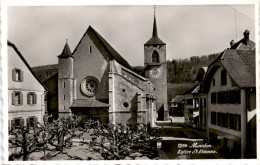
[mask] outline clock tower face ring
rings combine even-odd
[[[160,76],[161,72],[160,68],[158,67],[159,68],[154,68],[150,70],[150,76],[154,78],[158,78]]]
[[[99,80],[96,78],[92,76],[88,76],[90,77],[87,77],[82,81],[81,86],[81,90],[85,95],[90,97],[95,96],[97,89],[99,85]]]

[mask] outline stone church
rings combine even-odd
[[[49,114],[56,113],[60,117],[64,117],[72,115],[82,115],[94,120],[98,120],[104,123],[124,123],[128,122],[147,123],[154,125],[156,120],[168,120],[167,89],[166,47],[166,44],[158,37],[157,30],[156,19],[154,15],[153,31],[152,36],[144,45],[144,75],[140,75],[134,72],[130,64],[90,25],[72,53],[67,41],[62,52],[58,57],[57,72],[53,74],[43,81],[47,87],[49,92],[47,95],[47,107]]]

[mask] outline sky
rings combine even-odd
[[[144,62],[144,43],[148,41],[152,36],[154,11],[154,6],[150,5],[146,5],[102,6],[97,6],[9,6],[7,13],[7,39],[16,45],[16,46],[26,59],[30,66],[35,66],[53,64],[57,64],[58,60],[57,56],[61,54],[67,38],[71,50],[73,52],[89,25],[102,35],[113,48],[133,66],[142,66]],[[250,39],[255,41],[255,14],[254,5],[156,5],[156,12],[157,28],[159,38],[166,43],[166,52],[167,60],[190,58],[192,56],[200,56],[214,53],[218,53],[229,47],[232,39],[237,41],[243,38],[243,33],[247,28],[250,32]]]

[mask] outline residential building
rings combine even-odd
[[[231,47],[223,51],[209,66],[202,85],[201,93],[207,94],[208,101],[207,108],[207,132],[210,143],[220,146],[222,151],[226,156],[230,156],[232,158],[256,158],[256,96],[255,51],[255,43],[249,39],[249,32],[247,29],[244,33],[244,38],[237,42],[238,43],[231,42]]]
[[[19,126],[29,126],[33,125],[34,121],[43,122],[43,117],[45,113],[45,93],[47,90],[43,84],[39,80],[32,71],[29,65],[25,59],[14,44],[8,41],[8,100],[8,121],[9,129],[13,129]]]
[[[172,99],[171,104],[171,106],[169,114],[172,115],[176,115],[183,116],[184,114],[184,96],[180,95],[177,95],[176,97]]]

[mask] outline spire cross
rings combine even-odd
[[[156,5],[154,5],[154,16],[156,12]]]
[[[68,43],[68,39],[66,39],[66,45]]]

